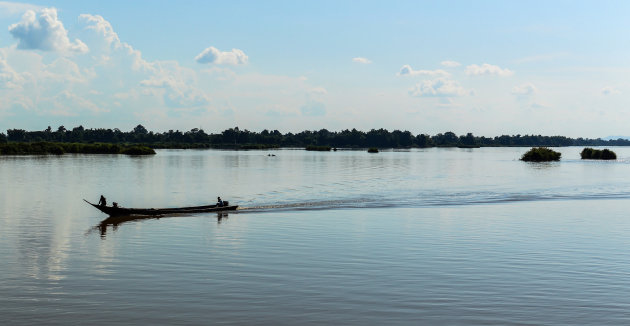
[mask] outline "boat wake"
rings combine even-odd
[[[630,192],[557,193],[551,192],[523,193],[466,192],[457,193],[441,193],[421,194],[405,197],[365,196],[332,200],[323,200],[270,203],[253,203],[239,206],[238,213],[260,212],[322,210],[339,209],[386,208],[440,207],[497,204],[504,204],[524,202],[587,200],[609,200],[630,199]]]

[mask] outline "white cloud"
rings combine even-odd
[[[197,86],[197,78],[196,74],[193,70],[181,67],[177,63],[159,62],[155,64],[157,72],[147,79],[141,81],[140,85],[147,88],[160,89],[167,90],[161,94],[166,105],[177,108],[202,106],[209,104],[210,98],[202,91]]]
[[[19,88],[24,82],[24,78],[19,74],[8,64],[6,60],[0,57],[0,89],[5,88],[12,89]]]
[[[76,110],[88,110],[94,112],[104,112],[108,111],[100,108],[95,104],[91,101],[67,90],[64,90],[53,98],[55,105],[58,109],[54,113],[62,115],[72,115],[68,109],[69,108],[73,108]]]
[[[88,46],[78,39],[73,42],[69,40],[67,32],[62,23],[57,16],[57,10],[54,8],[44,8],[39,13],[39,18],[34,10],[29,10],[23,15],[22,20],[18,23],[10,25],[8,29],[12,36],[18,40],[18,48],[28,50],[56,51],[63,52],[71,52],[84,53],[88,52]]]
[[[5,1],[0,1],[0,17],[5,16],[21,15],[29,10],[36,11],[43,9],[41,6],[24,3],[9,2]]]
[[[303,116],[324,116],[326,113],[326,109],[325,105],[321,102],[316,101],[312,101],[300,107],[300,110]]]
[[[372,61],[366,58],[362,57],[356,57],[352,59],[353,62],[363,64],[368,64],[372,63]]]
[[[208,69],[206,69],[200,70],[200,72],[206,75],[211,76],[217,80],[222,81],[227,81],[234,80],[237,76],[235,72],[228,68],[219,67],[215,66],[213,66]]]
[[[446,61],[442,61],[441,64],[443,66],[451,68],[457,67],[461,65],[459,62],[447,60]]]
[[[121,46],[121,43],[118,37],[117,33],[114,32],[113,28],[109,22],[99,15],[82,14],[78,16],[80,21],[87,25],[86,29],[90,29],[95,31],[103,37],[109,44],[112,44],[117,47]]]
[[[416,97],[450,97],[463,96],[469,94],[470,92],[461,87],[458,82],[450,79],[443,78],[439,78],[434,80],[425,80],[422,82],[415,85],[416,86],[409,91],[409,95]]]
[[[327,94],[328,93],[326,89],[322,87],[314,87],[316,88],[311,88],[309,91],[310,94],[317,96],[322,96]]]
[[[617,89],[609,86],[607,87],[602,88],[601,93],[604,95],[618,95],[622,92]]]
[[[64,57],[62,57],[43,67],[41,73],[38,77],[40,79],[45,78],[55,83],[59,83],[63,82],[70,83],[86,83],[90,77],[93,77],[93,72],[88,69],[81,69],[78,64]]]
[[[117,55],[119,60],[130,61],[132,70],[141,70],[149,72],[154,70],[151,64],[142,58],[141,52],[125,42],[121,42],[118,36],[114,31],[110,23],[100,15],[80,14],[79,21],[84,24],[86,30],[94,31],[99,37],[90,40],[92,45],[99,54],[96,58],[97,64],[102,65],[112,64],[116,61],[112,56]]]
[[[530,83],[526,83],[520,86],[515,86],[512,90],[512,94],[519,96],[528,96],[533,94],[537,92],[537,88],[532,84]]]
[[[434,70],[413,70],[413,68],[409,65],[404,65],[400,70],[398,74],[400,76],[418,76],[441,77],[446,77],[450,76],[450,73],[440,69]]]
[[[492,65],[485,63],[480,66],[475,64],[467,66],[466,70],[466,74],[471,76],[488,75],[495,75],[504,77],[505,76],[509,76],[513,75],[513,71],[506,68],[505,69],[495,65]]]
[[[214,47],[211,46],[202,51],[202,52],[194,58],[199,63],[229,64],[232,65],[246,64],[248,61],[248,56],[241,50],[237,49],[233,49],[229,52],[223,52]]]
[[[329,94],[324,85],[309,84],[307,77],[263,74],[238,70],[228,65],[201,65],[190,68],[181,66],[177,61],[149,61],[131,45],[126,43],[106,19],[97,15],[84,14],[79,17],[77,27],[67,33],[82,40],[89,49],[89,54],[69,56],[60,52],[26,51],[17,49],[17,43],[0,49],[0,125],[8,128],[16,125],[30,128],[45,120],[50,124],[91,124],[85,127],[115,126],[123,129],[132,123],[141,123],[153,130],[175,128],[204,126],[233,125],[239,120],[255,125],[261,119],[269,123],[266,128],[306,127],[313,118],[321,118],[337,111],[327,112],[328,101],[333,101],[338,94]],[[265,109],[269,110],[270,104],[289,109],[287,119],[281,121],[265,116]],[[246,62],[245,56],[232,51],[236,58],[232,61],[221,54],[212,60],[217,63]]]

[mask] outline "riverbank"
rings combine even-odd
[[[96,143],[91,144],[73,143],[47,142],[11,142],[0,144],[0,155],[46,155],[50,154],[59,155],[66,153],[97,154],[114,154],[137,155],[154,155],[155,151],[151,148],[146,146]]]

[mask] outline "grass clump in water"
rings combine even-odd
[[[599,150],[591,148],[584,148],[582,152],[580,153],[581,159],[585,159],[608,160],[616,160],[617,156],[614,152],[608,149]]]
[[[368,153],[377,153],[379,152],[378,148],[374,147],[372,147],[368,149]]]
[[[559,161],[562,153],[557,152],[545,147],[537,147],[531,149],[522,156],[521,161],[536,162],[555,161]]]

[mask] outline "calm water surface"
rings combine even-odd
[[[85,155],[0,157],[0,319],[8,325],[130,324],[179,325],[221,324],[250,325],[342,324],[487,325],[630,325],[630,218],[630,148],[613,148],[620,160],[612,162],[580,161],[578,148],[561,148],[562,162],[534,164],[517,161],[527,148],[388,150],[375,155],[360,151],[315,153],[298,150],[240,151],[161,150],[153,157]],[[138,220],[111,220],[82,201],[83,197],[96,202],[100,194],[127,207],[174,207],[212,203],[218,195],[243,208],[230,214],[195,214]]]

